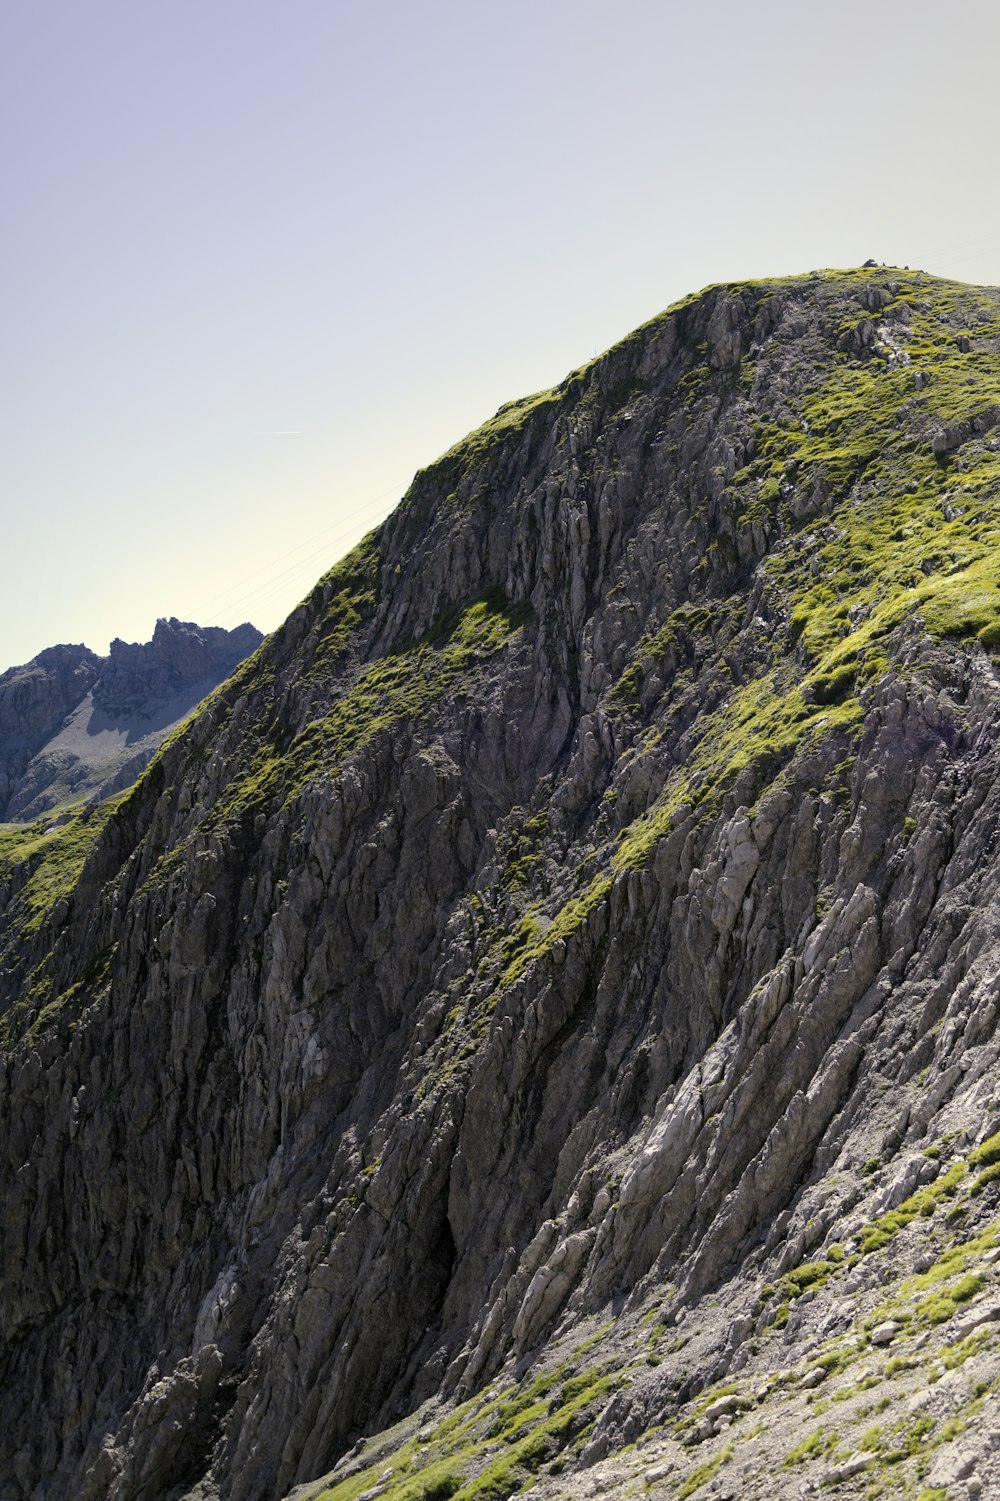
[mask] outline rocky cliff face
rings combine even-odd
[[[877,268],[712,289],[666,313],[554,390],[508,407],[417,478],[401,505],[163,749],[131,792],[56,829],[1,836],[3,1361],[0,1496],[128,1501],[482,1497],[636,1494],[792,1497],[823,1481],[849,1494],[968,1494],[998,1482],[997,1117],[1000,552],[1000,294]]]
[[[105,797],[132,784],[168,733],[263,640],[261,633],[248,623],[231,631],[163,618],[157,622],[151,643],[139,644],[112,641],[108,657],[102,658],[82,646],[58,646],[44,651],[27,664],[0,675],[0,820],[28,821],[67,802],[76,802],[87,796]]]

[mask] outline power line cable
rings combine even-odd
[[[341,527],[345,517],[341,516],[337,521],[304,539],[291,549],[251,572],[203,602],[199,609],[203,611],[235,590],[241,588],[248,582],[296,553],[336,527]],[[387,495],[400,493],[399,486],[393,485],[360,506],[346,513],[348,519],[359,518],[375,508]]]
[[[333,548],[337,549],[336,556],[331,559],[331,566],[340,556],[340,544],[355,536],[360,510],[352,513],[356,523],[340,533],[322,546],[250,591],[240,596],[206,619],[204,624],[210,624],[231,613],[242,609],[247,602],[255,599],[260,603],[285,581],[295,575],[302,574],[316,559],[329,554]],[[311,569],[312,575],[315,579],[315,569]]]

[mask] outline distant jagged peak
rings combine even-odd
[[[148,642],[130,643],[116,637],[103,657],[83,645],[58,644],[0,675],[0,819],[24,820],[70,799],[109,795],[137,776],[167,732],[261,643],[263,634],[247,622],[231,630],[161,616]]]
[[[100,657],[85,645],[64,643],[45,648],[25,663],[13,666],[0,673],[0,692],[5,684],[31,677],[36,677],[51,673],[71,672],[83,668],[98,669],[101,661]]]
[[[160,646],[180,640],[194,640],[200,643],[228,643],[238,638],[262,640],[262,633],[247,621],[231,629],[212,625],[201,625],[194,621],[181,619],[175,616],[159,616],[156,621],[151,639],[148,643],[128,643],[118,636],[111,644],[111,651],[126,646]]]
[[[152,640],[153,645],[192,638],[205,643],[230,643],[252,639],[259,644],[263,637],[256,627],[247,622],[230,629],[218,626],[202,626],[192,621],[182,620],[173,616],[169,617],[161,616],[156,620]]]
[[[151,639],[147,642],[128,642],[118,636],[111,641],[107,660],[129,653],[140,652],[149,655],[175,654],[191,649],[201,654],[222,650],[227,654],[236,648],[251,644],[251,648],[261,642],[264,635],[248,621],[231,629],[218,626],[203,626],[193,621],[179,619],[175,616],[160,616],[156,620]]]
[[[189,686],[226,675],[259,645],[264,636],[252,624],[245,623],[231,630],[215,626],[205,627],[173,617],[160,617],[156,622],[151,640],[144,643],[129,643],[120,638],[112,640],[94,689],[94,703],[109,711],[132,705],[138,699],[170,697]]]

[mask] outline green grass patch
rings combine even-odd
[[[963,1274],[988,1251],[994,1249],[1000,1241],[1000,1223],[993,1222],[969,1240],[948,1247],[935,1261],[927,1271],[908,1278],[900,1285],[899,1298],[911,1298]]]
[[[993,1331],[984,1327],[974,1331],[958,1342],[943,1346],[938,1355],[949,1370],[961,1368],[969,1359],[976,1357],[993,1339]]]
[[[868,1254],[885,1246],[918,1216],[931,1217],[938,1208],[943,1200],[952,1198],[958,1191],[967,1170],[965,1163],[957,1163],[931,1184],[907,1198],[894,1210],[889,1211],[859,1232],[862,1254]]]
[[[365,748],[384,732],[417,722],[445,692],[456,687],[466,674],[503,649],[525,620],[525,612],[491,596],[468,606],[456,619],[409,649],[362,664],[327,711],[289,739],[285,737],[280,716],[275,717],[271,734],[253,750],[244,769],[233,779],[205,822],[205,828],[220,826],[270,804],[275,799],[285,800],[313,780],[336,775],[349,758]]]
[[[927,1324],[935,1325],[945,1322],[950,1319],[961,1305],[971,1300],[984,1284],[981,1277],[973,1273],[967,1273],[960,1276],[953,1282],[943,1285],[915,1305],[915,1313],[919,1320]]]
[[[418,1440],[408,1439],[393,1452],[381,1447],[376,1458],[355,1475],[324,1490],[318,1501],[351,1501],[376,1484],[388,1466],[394,1472],[383,1493],[387,1501],[445,1501],[453,1495],[465,1501],[501,1501],[526,1486],[544,1463],[554,1462],[572,1441],[577,1440],[622,1377],[596,1369],[575,1370],[572,1362],[563,1362],[520,1386],[496,1388],[465,1403]]]
[[[818,1459],[831,1453],[838,1443],[838,1435],[833,1431],[820,1427],[807,1435],[792,1449],[787,1453],[782,1463],[785,1468],[793,1468],[806,1462]]]
[[[677,1493],[680,1501],[685,1501],[704,1485],[714,1478],[721,1468],[731,1460],[734,1450],[732,1443],[727,1443],[716,1456],[700,1465],[688,1475]]]
[[[643,867],[658,842],[670,832],[674,815],[683,803],[713,809],[740,775],[752,767],[771,777],[797,752],[803,751],[834,735],[854,732],[861,724],[861,708],[853,698],[834,706],[810,704],[798,685],[784,685],[778,672],[758,678],[734,692],[716,712],[704,715],[698,726],[699,740],[681,770],[668,780],[660,800],[625,829],[611,862],[615,871]]]
[[[555,943],[568,938],[577,931],[587,918],[607,897],[611,889],[611,876],[601,875],[591,880],[583,892],[567,901],[558,911],[544,933],[540,934],[535,918],[522,919],[522,926],[527,920],[533,923],[535,936],[523,945],[518,945],[518,950],[502,976],[501,989],[510,986],[533,964],[550,954]]]
[[[54,825],[47,816],[28,826],[0,826],[0,879],[21,877],[22,883],[14,900],[13,912],[26,935],[37,931],[56,901],[72,892],[106,825],[124,799],[125,794],[71,816],[64,822]]]
[[[829,1258],[802,1264],[785,1275],[781,1282],[781,1289],[785,1298],[790,1301],[797,1299],[808,1289],[819,1290],[837,1269],[840,1263]]]
[[[422,474],[446,478],[448,483],[457,483],[466,472],[495,455],[499,445],[523,438],[538,418],[551,423],[562,405],[563,395],[557,387],[503,404],[494,416],[451,447]]]
[[[1000,1164],[1000,1133],[996,1133],[987,1139],[970,1153],[968,1159],[970,1167],[982,1167]]]
[[[979,1173],[971,1186],[970,1192],[975,1196],[981,1193],[992,1183],[1000,1179],[1000,1162],[996,1162]]]

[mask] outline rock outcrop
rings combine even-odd
[[[401,504],[163,748],[132,790],[54,829],[30,828],[0,843],[2,1318],[0,1498],[132,1501],[482,1497],[630,1494],[798,1497],[806,1487],[988,1487],[1000,1480],[993,1434],[1000,1367],[1000,1134],[997,1121],[1000,816],[1000,445],[978,418],[1000,398],[1000,294],[874,268],[712,289],[667,312],[552,391],[509,406],[418,477]],[[852,335],[874,310],[893,339]]]
[[[103,659],[83,646],[59,646],[45,650],[27,664],[0,674],[0,821],[26,822],[65,803],[88,797],[104,798],[132,784],[169,732],[264,639],[249,623],[231,630],[161,618],[149,643],[132,644],[116,639]]]

